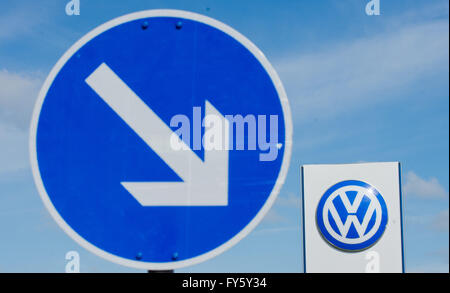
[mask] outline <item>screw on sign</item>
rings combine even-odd
[[[202,262],[221,253],[249,234],[271,207],[285,179],[291,152],[292,124],[288,101],[280,80],[267,59],[250,41],[227,25],[205,16],[177,10],[149,10],[126,15],[105,23],[87,34],[72,46],[55,65],[41,89],[33,114],[30,138],[30,152],[33,174],[40,195],[49,212],[65,232],[86,249],[111,261],[127,266],[149,270],[170,270]],[[184,115],[192,126],[183,131],[172,127],[171,120]],[[236,135],[244,126],[252,131]],[[258,119],[272,116],[277,119]]]

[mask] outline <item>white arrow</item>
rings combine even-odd
[[[124,188],[143,206],[224,206],[228,205],[228,150],[208,150],[208,142],[204,141],[204,162],[177,136],[177,142],[183,146],[182,150],[174,150],[170,143],[170,139],[173,134],[172,130],[106,65],[104,62],[84,81],[102,98],[148,146],[154,150],[184,182],[121,182]],[[222,120],[224,141],[228,143],[229,135],[229,121],[212,105],[206,100],[205,105],[205,115],[214,115]]]

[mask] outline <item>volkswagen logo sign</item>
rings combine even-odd
[[[333,246],[339,249],[351,252],[361,251],[370,247],[376,243],[380,238],[385,230],[388,217],[387,206],[381,194],[372,186],[364,182],[355,180],[346,180],[338,183],[332,186],[324,193],[319,202],[316,214],[316,219],[318,228],[324,239]]]

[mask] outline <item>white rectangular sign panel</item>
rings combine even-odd
[[[306,273],[323,272],[352,272],[356,273],[371,272],[404,272],[402,213],[400,164],[396,162],[372,163],[329,165],[306,165],[302,167],[303,205],[303,226],[304,268]]]

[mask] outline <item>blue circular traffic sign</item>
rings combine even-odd
[[[228,26],[205,16],[176,10],[149,10],[123,16],[106,23],[90,32],[72,46],[55,65],[41,89],[33,114],[30,138],[30,152],[33,174],[40,195],[50,213],[64,231],[85,248],[107,259],[124,265],[146,269],[173,269],[204,261],[226,250],[247,235],[270,209],[285,179],[290,159],[292,130],[290,110],[284,89],[275,71],[261,52],[246,38]]]

